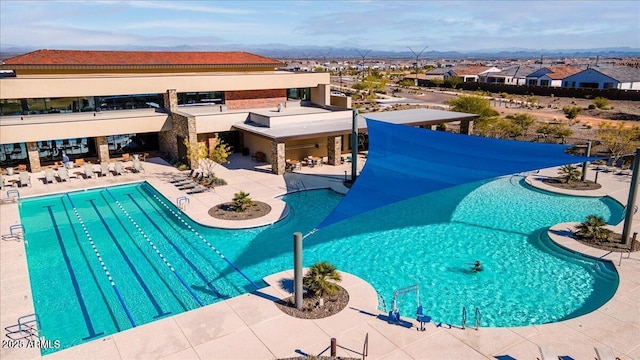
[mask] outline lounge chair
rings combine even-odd
[[[186,190],[194,188],[197,186],[199,186],[199,184],[193,181],[190,181],[190,182],[183,184],[181,184],[180,186],[176,186],[181,190]]]
[[[181,181],[193,179],[194,176],[196,175],[195,170],[192,169],[189,173],[190,174],[181,174],[172,176],[171,180],[169,180],[170,183],[174,183],[181,182]]]
[[[599,347],[595,347],[595,350],[597,357],[598,360],[615,360],[617,359],[610,348],[606,348],[602,347],[598,348]]]
[[[196,185],[195,187],[190,189],[187,191],[185,192],[188,194],[192,194],[204,192],[209,190],[209,188],[201,185]]]
[[[31,186],[30,178],[30,174],[28,172],[24,171],[23,171],[19,173],[19,179],[20,187],[29,186]]]
[[[91,164],[85,164],[84,166],[85,172],[85,176],[88,180],[88,178],[93,178],[94,174],[93,165]]]
[[[540,359],[543,360],[555,360],[559,359],[559,357],[553,348],[549,346],[539,346],[540,355],[541,355]]]
[[[114,174],[117,175],[121,175],[125,173],[125,171],[123,163],[121,161],[117,161],[114,166]]]
[[[63,167],[62,167],[58,169],[58,177],[60,182],[66,181],[70,181],[70,177],[67,168]]]
[[[54,183],[55,181],[55,175],[53,170],[51,169],[46,169],[45,172],[45,184]]]
[[[110,171],[109,170],[109,163],[107,162],[101,162],[100,167],[101,165],[101,170],[100,175],[103,177],[108,176]]]

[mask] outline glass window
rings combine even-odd
[[[198,105],[221,104],[225,104],[225,95],[223,91],[209,91],[207,92],[195,92],[179,93],[177,94],[178,100],[178,105]]]
[[[292,89],[287,89],[287,97],[288,99],[297,100],[310,100],[310,89],[308,88],[290,88]]]

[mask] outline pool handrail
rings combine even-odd
[[[92,247],[109,282],[124,310],[132,326],[132,327],[136,327],[136,324],[131,313],[128,308],[112,277],[97,248],[87,228],[69,194],[70,193],[65,193],[80,224]]]

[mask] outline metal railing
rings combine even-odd
[[[463,307],[462,310],[462,316],[461,323],[462,329],[465,329],[466,327],[467,316],[467,312],[466,307]]]
[[[481,320],[481,314],[479,310],[480,309],[476,307],[474,315],[474,322],[475,330],[478,330],[479,326],[480,328]]]
[[[186,205],[190,203],[190,199],[189,198],[185,196],[181,196],[176,199],[176,203],[178,208],[182,210],[184,210],[186,206]]]

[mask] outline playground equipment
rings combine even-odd
[[[419,331],[425,331],[424,324],[425,324],[431,321],[431,317],[424,314],[424,309],[420,303],[419,290],[419,285],[415,284],[407,287],[396,290],[394,293],[391,310],[389,313],[389,321],[395,323],[400,323],[401,321],[399,311],[399,304],[406,294],[412,293],[416,292],[416,319],[420,324]]]

